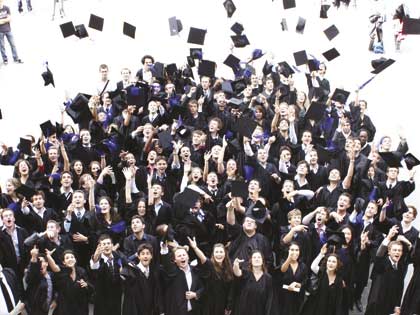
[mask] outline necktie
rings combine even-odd
[[[392,264],[394,270],[398,270],[397,264],[395,263]]]
[[[388,189],[391,190],[392,188],[392,184],[389,184],[389,185]]]
[[[147,269],[145,269],[144,274],[146,278],[149,278],[149,270]]]
[[[82,218],[82,216],[81,211],[77,211],[76,215],[79,222]]]
[[[7,306],[8,312],[10,312],[12,311],[14,307],[8,291],[5,284],[4,285],[3,280],[4,279],[0,278],[0,284],[3,296],[5,300]]]

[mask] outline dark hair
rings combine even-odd
[[[144,55],[141,60],[141,62],[144,66],[145,62],[146,59],[151,59],[153,64],[154,62],[154,58],[150,55]]]
[[[145,222],[144,218],[139,215],[135,215],[131,218],[130,222],[131,224],[134,219],[138,219],[141,220],[142,223],[145,224]]]
[[[69,171],[63,171],[60,176],[60,179],[62,179],[63,175],[66,174],[70,175],[72,180],[73,180],[73,174]]]
[[[212,253],[211,256],[211,261],[214,267],[215,273],[216,271],[216,276],[226,281],[231,281],[234,277],[232,266],[229,257],[228,252],[225,246],[221,243],[216,243],[213,247]],[[213,255],[215,248],[220,248],[218,247],[223,248],[223,249],[225,253],[225,257],[221,265],[218,264],[214,258],[214,255]]]
[[[42,196],[42,197],[45,201],[45,193],[41,190],[36,191],[35,193],[31,198],[32,201],[33,199],[33,197],[36,196]]]
[[[32,170],[32,167],[28,160],[22,159],[20,159],[15,163],[14,168],[14,175],[15,173],[18,177],[19,176],[21,175],[19,171],[19,165],[23,162],[27,165],[28,169],[28,174],[30,174]]]
[[[98,244],[99,243],[105,240],[110,239],[113,244],[113,242],[111,236],[108,234],[101,234],[98,240]]]
[[[339,257],[336,253],[330,253],[326,255],[322,263],[322,266],[323,270],[326,270],[326,266],[328,258],[332,256],[336,258],[337,259],[337,263],[336,274],[338,273],[343,266],[343,264]]]
[[[77,260],[76,255],[73,250],[68,249],[64,251],[61,258],[64,263],[64,259],[67,254],[71,254],[76,258],[76,262]]]
[[[267,271],[266,265],[265,264],[265,260],[264,256],[260,250],[254,250],[251,252],[251,256],[250,254],[248,264],[248,269],[251,271],[253,271],[252,262],[252,256],[257,253],[259,253],[261,256],[263,261],[262,268],[263,272],[266,273]]]
[[[151,244],[147,243],[144,243],[139,245],[137,251],[137,255],[142,251],[146,249],[146,250],[150,250],[149,251],[152,255],[153,257],[153,246]]]

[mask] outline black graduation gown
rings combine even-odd
[[[150,315],[163,313],[163,303],[160,291],[159,278],[159,273],[150,266],[148,279],[138,266],[132,265],[127,265],[120,273],[123,279],[123,288],[124,296],[122,314],[125,315]]]
[[[272,314],[273,304],[273,284],[271,275],[264,273],[258,281],[256,279],[253,273],[242,269],[242,276],[239,278],[241,291],[238,300],[236,301],[235,314],[240,315],[268,315]]]
[[[85,315],[89,315],[89,298],[93,291],[93,287],[88,282],[87,272],[82,267],[76,267],[76,277],[74,281],[70,278],[71,268],[61,267],[61,272],[55,273],[53,278],[58,292],[57,304],[57,308],[54,312],[54,315],[73,315],[71,314]],[[86,288],[81,288],[78,281],[82,279],[89,284]]]
[[[226,280],[221,277],[217,274],[213,265],[211,261],[208,258],[203,265],[199,265],[199,272],[201,277],[205,279],[206,290],[206,294],[203,298],[203,306],[202,315],[224,315],[226,310],[232,310],[233,306],[233,280]]]
[[[315,295],[309,297],[309,298],[305,303],[302,310],[301,315],[316,315],[320,314],[327,315],[342,315],[343,287],[342,282],[342,278],[337,274],[335,281],[330,286],[328,276],[325,270],[320,270],[318,276],[319,280],[318,285],[318,289]]]
[[[393,270],[388,254],[383,257],[376,257],[374,267],[372,271],[372,285],[370,290],[365,315],[382,315],[393,314],[395,306],[399,307],[403,291],[404,273],[404,269],[400,263],[398,266],[398,270]]]
[[[280,315],[294,315],[298,314],[300,309],[303,302],[305,291],[305,285],[307,278],[308,270],[305,264],[299,261],[296,271],[293,273],[292,267],[289,264],[289,266],[285,273],[282,273],[282,277],[279,289],[277,288],[279,293],[278,298],[279,304],[278,309]],[[293,281],[301,284],[300,292],[296,292],[283,289],[283,285],[290,285]],[[283,261],[280,265],[282,265]]]
[[[414,271],[412,277],[405,293],[403,301],[401,307],[401,315],[405,315],[420,314],[420,242],[417,240],[415,252],[413,259]]]

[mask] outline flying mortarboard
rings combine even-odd
[[[347,91],[342,89],[336,88],[331,98],[331,100],[338,102],[342,104],[345,104],[350,94],[351,93]]]
[[[324,114],[325,105],[323,103],[315,101],[313,101],[307,111],[304,118],[311,119],[317,122],[321,120],[323,118]]]
[[[402,167],[401,160],[401,155],[396,152],[379,152],[379,154],[385,162],[388,167],[398,168]]]
[[[268,63],[268,61],[265,61],[262,71],[265,76],[269,75],[270,74],[271,74],[273,66],[272,64]]]
[[[287,21],[286,18],[282,18],[281,24],[282,28],[282,31],[288,31]]]
[[[409,153],[404,156],[404,160],[406,164],[408,170],[410,170],[414,168],[415,166],[420,165],[420,162],[413,154]]]
[[[293,55],[295,60],[296,66],[299,66],[307,63],[308,60],[307,55],[305,50],[303,50],[293,53]]]
[[[241,197],[245,200],[248,196],[248,185],[246,182],[240,181],[232,181],[231,192],[232,197]]]
[[[88,37],[89,35],[86,28],[84,24],[80,24],[75,26],[75,32],[76,36],[80,39]]]
[[[93,117],[88,106],[89,100],[89,99],[86,94],[79,93],[74,99],[72,102],[66,109],[67,114],[70,116],[75,123],[79,123],[86,122],[90,121]]]
[[[46,62],[45,65],[45,70],[41,75],[44,81],[44,86],[49,86],[47,85],[52,84],[54,88],[55,87],[55,83],[54,80],[53,75],[48,66],[48,62]]]
[[[297,7],[296,6],[296,1],[294,0],[283,0],[283,6],[285,10],[293,8]]]
[[[251,61],[256,60],[262,57],[264,54],[261,49],[254,49],[252,53],[251,60]]]
[[[56,129],[54,125],[52,124],[50,120],[48,120],[41,124],[40,127],[44,136],[47,137],[48,137],[56,133]]]
[[[232,95],[234,91],[233,92],[232,82],[229,80],[225,81],[223,81],[221,85],[222,91],[228,94]]]
[[[317,152],[318,156],[318,163],[321,165],[325,165],[323,164],[328,163],[331,161],[332,153],[332,152],[328,150],[323,146],[319,144],[316,144],[315,148]]]
[[[104,18],[97,16],[91,13],[88,26],[96,30],[101,31],[103,30],[104,22]]]
[[[233,97],[228,100],[228,104],[231,105],[232,108],[240,108],[244,103],[244,101],[242,99],[234,97]]]
[[[236,7],[232,0],[226,0],[223,4],[224,7],[227,13],[227,17],[230,18],[231,18],[236,10]]]
[[[244,29],[243,25],[237,22],[232,25],[231,30],[237,35],[241,35],[244,30]]]
[[[320,18],[327,19],[325,18],[329,18],[328,17],[327,13],[330,7],[330,5],[326,4],[325,5],[321,5],[320,14]]]
[[[236,125],[234,126],[236,130],[240,135],[249,138],[250,140],[254,131],[257,126],[257,124],[255,121],[248,117],[241,117],[241,118],[237,120]]]
[[[126,22],[124,22],[123,25],[123,34],[134,39],[135,39],[136,27],[133,25]]]
[[[240,78],[240,79],[233,81],[232,84],[233,89],[236,94],[240,94],[246,87],[247,86],[246,81],[244,78]]]
[[[203,45],[205,40],[205,35],[206,37],[207,30],[200,29],[192,27],[190,27],[190,29],[187,41],[189,43],[200,45]]]
[[[174,17],[169,18],[169,22],[170,34],[171,36],[178,35],[183,29],[183,27],[181,21],[179,20],[174,16]]]
[[[3,119],[2,112],[0,108],[0,120]]]
[[[306,19],[302,18],[304,17],[299,17],[296,27],[296,32],[302,34],[304,33],[305,25],[306,23]]]
[[[333,231],[327,231],[328,236],[327,243],[329,245],[340,246],[344,244],[345,244],[345,236],[343,232]]]
[[[331,41],[334,38],[339,34],[339,30],[338,29],[335,25],[331,25],[331,26],[324,30],[324,33],[328,39],[329,40]]]
[[[261,224],[263,224],[266,219],[268,215],[268,211],[265,205],[259,200],[253,206],[248,208],[245,214],[245,216],[251,218],[257,222]]]
[[[241,48],[245,47],[250,44],[250,43],[246,35],[237,35],[235,36],[231,36],[231,38],[233,42],[235,47],[237,48]]]
[[[240,59],[235,56],[231,54],[225,59],[225,61],[223,63],[228,66],[235,72],[239,70],[240,66]]]
[[[20,138],[19,146],[18,147],[19,151],[27,155],[32,155],[32,144],[31,140],[26,139],[24,138]]]
[[[28,200],[30,200],[31,197],[36,194],[36,191],[32,188],[26,185],[22,185],[17,188],[16,188],[15,192],[22,195]]]
[[[174,201],[179,204],[188,208],[192,208],[199,199],[200,195],[197,191],[187,188],[184,191],[176,196]]]
[[[372,61],[372,66],[373,66],[375,70],[371,71],[372,74],[378,74],[387,68],[395,62],[395,60],[391,59],[381,59],[383,58],[379,59],[379,62],[376,62]],[[376,61],[378,61],[377,59]]]
[[[170,132],[168,131],[163,131],[158,133],[159,143],[162,145],[163,149],[168,149],[172,147],[172,136]]]
[[[331,61],[336,58],[340,56],[340,53],[334,48],[333,48],[329,50],[324,52],[322,55],[329,61]]]
[[[173,75],[178,71],[176,63],[173,63],[166,65],[165,69],[167,74],[172,76]]]
[[[190,57],[194,58],[192,59],[197,59],[202,60],[203,55],[202,48],[190,48]]]
[[[316,71],[319,70],[319,62],[317,60],[313,59],[309,59],[308,61],[308,65],[310,72]]]
[[[211,78],[212,78],[215,76],[216,64],[215,62],[207,60],[202,60],[199,65],[198,68],[198,74],[201,76],[207,76]]]
[[[73,22],[69,21],[71,22],[67,22],[60,25],[60,27],[63,37],[66,38],[72,35],[75,35],[76,33],[75,26],[74,28]]]
[[[420,19],[406,18],[403,21],[403,23],[402,34],[409,35],[420,35]]]
[[[284,75],[285,77],[289,77],[290,75],[295,73],[295,72],[286,61],[283,61],[278,64],[279,66],[278,71],[279,73]]]

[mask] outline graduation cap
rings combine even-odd
[[[188,208],[192,208],[199,199],[201,194],[194,190],[187,188],[184,191],[176,196],[174,201],[179,204]]]
[[[420,35],[420,19],[406,18],[404,18],[403,23],[402,34],[409,35]]]
[[[324,115],[325,105],[322,103],[320,102],[314,101],[312,102],[311,102],[310,106],[307,111],[305,115],[306,120],[307,119],[311,119],[317,122],[321,120],[322,119]]]
[[[316,144],[315,147],[316,150],[318,155],[318,161],[320,165],[323,165],[330,162],[332,156],[332,152],[328,150],[323,146],[319,144]]]
[[[334,48],[331,49],[321,54],[329,61],[331,61],[336,58],[340,56],[340,53]]]
[[[207,30],[200,29],[192,27],[190,27],[190,29],[187,41],[189,43],[200,45],[203,45],[205,40],[205,35],[206,37]]]
[[[27,155],[32,155],[32,144],[31,140],[29,140],[25,138],[20,138],[20,141],[18,147],[19,151]]]
[[[80,24],[75,26],[75,35],[80,39],[85,38],[89,36],[86,28],[84,24]]]
[[[234,91],[233,92],[232,81],[228,80],[222,82],[221,87],[222,91],[228,94],[232,95]]]
[[[404,160],[406,164],[408,170],[410,170],[414,168],[415,166],[420,165],[420,162],[413,154],[409,153],[404,156]]]
[[[169,23],[170,33],[171,36],[178,35],[183,29],[183,27],[181,21],[174,16],[168,19]]]
[[[342,89],[336,88],[331,98],[331,100],[338,102],[342,104],[345,104],[350,94],[351,93],[347,91]]]
[[[334,38],[339,34],[339,30],[338,29],[335,25],[331,25],[331,26],[324,30],[324,33],[328,39],[329,40],[331,41]]]
[[[388,167],[390,167],[397,168],[402,167],[401,161],[401,157],[399,153],[395,152],[379,152],[379,154],[383,160],[384,160]]]
[[[233,35],[235,36],[231,36],[231,38],[233,42],[235,47],[237,48],[241,48],[245,47],[250,44],[250,43],[246,35]]]
[[[76,33],[76,31],[72,21],[68,22],[67,22],[60,25],[60,27],[63,37],[66,38],[72,35],[75,35]]]
[[[239,69],[240,67],[240,59],[235,56],[231,54],[225,59],[225,60],[223,63],[232,69],[235,74]]]
[[[235,126],[234,126],[236,130],[240,135],[248,138],[251,139],[253,133],[258,124],[253,120],[250,118],[245,116],[238,119]]]
[[[123,25],[123,34],[132,38],[135,39],[136,27],[133,25],[126,22],[124,22]]]
[[[346,242],[344,233],[340,231],[333,231],[329,230],[331,231],[327,231],[328,238],[327,239],[327,244],[329,245],[338,246],[342,247],[340,246],[346,243],[344,242]]]
[[[251,59],[250,61],[256,60],[262,57],[264,54],[261,49],[254,49],[252,53]]]
[[[242,197],[243,199],[244,200],[248,198],[248,185],[246,182],[240,181],[232,181],[231,189],[231,193],[232,197]]]
[[[321,4],[320,14],[320,18],[327,19],[325,18],[329,18],[328,17],[327,13],[330,7],[330,5],[326,4],[322,5]]]
[[[46,62],[45,65],[45,70],[41,75],[44,81],[44,86],[49,86],[47,85],[52,84],[54,88],[55,86],[53,75],[48,66],[48,62]]]
[[[305,23],[306,25],[306,19],[302,18],[304,17],[299,17],[296,27],[296,32],[302,34],[304,33]]]
[[[194,58],[192,59],[197,59],[202,60],[203,55],[202,48],[190,48],[190,57]]]
[[[245,214],[245,216],[253,219],[257,222],[261,224],[263,224],[266,219],[268,215],[268,211],[265,205],[259,200],[258,200],[253,206],[248,208]]]
[[[17,188],[16,188],[15,192],[22,195],[28,200],[30,200],[31,197],[36,194],[36,191],[32,188],[26,185],[22,185]]]
[[[286,61],[284,61],[279,63],[278,72],[286,77],[289,77],[290,75],[295,73],[295,72]]]
[[[247,85],[245,80],[244,78],[240,78],[240,79],[233,81],[232,82],[232,86],[235,93],[235,94],[239,94],[245,89]]]
[[[215,76],[216,64],[215,62],[207,60],[201,60],[201,61],[198,67],[198,74],[201,76],[207,76],[211,78],[212,78]]]
[[[172,136],[170,132],[171,131],[161,131],[163,132],[159,132],[158,135],[159,142],[162,146],[163,149],[170,149],[172,146]]]
[[[173,76],[178,70],[176,63],[172,63],[167,65],[166,66],[166,73],[171,76]]]
[[[281,24],[282,30],[283,31],[287,31],[288,29],[287,22],[286,18],[282,18]]]
[[[97,16],[91,13],[88,26],[91,28],[96,29],[94,30],[102,31],[103,29],[104,22],[104,18]]]
[[[296,6],[296,1],[294,0],[283,0],[283,6],[285,10],[293,8],[297,7]]]
[[[190,75],[191,77],[192,72],[190,73],[191,68],[195,67],[195,63],[194,58],[190,57],[192,56],[187,56],[187,63],[189,68],[185,73],[183,70],[183,76],[189,77]]]
[[[404,4],[400,4],[395,11],[393,18],[397,18],[401,21],[403,21],[404,18],[408,17],[405,11],[405,7]]]
[[[67,114],[71,117],[74,122],[75,123],[79,123],[86,122],[90,121],[93,117],[88,106],[89,100],[86,94],[79,93],[73,100],[72,102],[66,109]]]
[[[262,72],[265,76],[266,76],[272,73],[272,69],[273,65],[267,62],[269,61],[266,60],[263,67]]]
[[[244,29],[243,25],[237,22],[232,25],[231,30],[237,35],[241,35],[244,30]]]
[[[41,124],[40,123],[40,127],[44,136],[47,137],[52,136],[50,135],[56,134],[56,129],[54,125],[52,124],[50,120],[48,120]]]
[[[308,61],[308,65],[310,72],[317,71],[319,70],[319,61],[315,59],[309,59]]]
[[[234,97],[233,97],[228,100],[228,104],[232,107],[230,108],[239,109],[245,104],[243,100],[243,99],[238,98]]]
[[[227,13],[227,17],[230,18],[231,18],[236,10],[236,7],[232,0],[226,0],[223,4],[224,7]]]
[[[155,62],[152,66],[152,70],[154,74],[154,76],[158,79],[163,79],[164,77],[164,64],[159,62]]]
[[[293,54],[295,61],[296,65],[299,66],[307,63],[308,60],[307,55],[305,50],[303,50],[293,53]]]
[[[372,66],[373,66],[375,70],[371,71],[372,74],[378,74],[387,68],[395,62],[396,61],[392,59],[380,58],[382,59],[373,60],[372,62]]]

